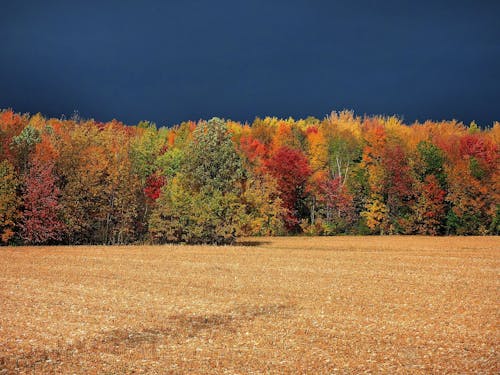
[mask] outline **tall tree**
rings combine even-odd
[[[443,227],[445,215],[445,210],[446,206],[445,201],[446,192],[441,188],[439,180],[434,174],[430,174],[425,178],[424,182],[418,183],[417,198],[413,207],[412,206],[413,212],[409,226],[412,227],[411,232],[423,235],[436,235],[441,233]]]
[[[23,200],[24,209],[22,214],[21,229],[21,237],[27,244],[42,244],[61,239],[64,231],[64,223],[59,219],[60,211],[60,206],[59,201],[60,191],[56,183],[56,179],[53,173],[54,165],[52,161],[43,161],[40,159],[34,159],[30,166],[29,172],[25,178]]]
[[[20,201],[17,195],[17,191],[19,183],[14,167],[8,160],[0,161],[0,243],[6,243],[13,237],[15,233],[14,231],[17,223],[20,216],[19,211],[19,207]]]
[[[277,150],[266,163],[265,167],[268,173],[276,179],[285,214],[284,220],[288,230],[295,231],[300,231],[299,223],[301,219],[308,217],[307,208],[304,201],[306,194],[306,183],[312,172],[307,159],[301,151],[284,146]]]
[[[245,177],[242,161],[235,148],[225,122],[217,117],[207,122],[201,122],[193,132],[193,138],[188,146],[178,175],[167,182],[152,214],[149,223],[151,236],[157,242],[213,243],[221,244],[234,242],[240,230],[240,220],[243,209],[239,198],[242,188],[242,183]]]

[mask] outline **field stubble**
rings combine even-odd
[[[391,373],[499,373],[499,283],[500,255],[498,237],[433,238],[425,237],[316,237],[312,238],[248,238],[231,247],[190,246],[64,247],[34,247],[0,248],[0,373],[337,373],[383,372]]]

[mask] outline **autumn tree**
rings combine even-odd
[[[75,129],[67,143],[62,147],[58,165],[58,169],[63,181],[62,188],[63,217],[68,229],[68,242],[73,243],[104,243],[108,244],[129,242],[136,238],[137,230],[141,228],[137,221],[139,216],[138,202],[143,191],[139,176],[135,173],[130,159],[129,136],[123,125],[115,123],[104,124],[100,125],[90,122]]]
[[[320,204],[323,223],[323,233],[330,235],[343,233],[347,232],[355,220],[355,208],[352,194],[349,191],[341,176],[337,176],[333,178],[327,178],[319,184],[318,196],[318,200]]]
[[[384,188],[386,179],[384,165],[383,167],[384,153],[387,142],[387,136],[383,125],[377,120],[367,119],[364,124],[364,140],[365,144],[362,157],[361,168],[366,171],[367,183],[369,187],[369,196],[365,203],[364,211],[361,212],[361,216],[365,219],[368,226],[373,233],[386,234],[390,231],[390,223],[389,210],[386,203],[385,190]]]
[[[300,231],[299,223],[301,219],[308,217],[307,208],[304,202],[306,191],[306,183],[312,172],[307,159],[301,151],[284,146],[278,149],[265,164],[266,171],[276,179],[278,188],[284,211],[284,219],[288,230],[293,231]]]
[[[390,223],[390,233],[404,233],[408,228],[408,218],[411,213],[411,206],[413,202],[413,194],[412,190],[413,180],[411,173],[411,169],[408,160],[408,156],[400,145],[396,144],[391,144],[386,147],[383,154],[383,161],[382,165],[384,170],[384,175],[383,192],[389,216]]]
[[[442,232],[446,211],[446,205],[445,200],[446,192],[441,187],[439,180],[434,174],[431,174],[426,176],[424,181],[417,184],[419,189],[416,192],[417,198],[412,208],[413,212],[409,226],[411,227],[411,232],[423,235],[436,235]]]
[[[0,161],[7,159],[14,166],[18,165],[17,160],[19,159],[19,155],[15,152],[14,148],[13,138],[19,135],[29,121],[27,115],[21,115],[13,112],[12,110],[2,110],[0,113]]]
[[[497,207],[500,196],[499,171],[500,153],[499,146],[479,133],[473,134],[466,134],[459,139],[459,151],[461,155],[461,159],[456,159],[454,163],[449,165],[447,173],[449,185],[446,199],[451,207],[447,215],[447,227],[449,232],[460,234],[488,234],[497,213]]]
[[[111,244],[153,240],[157,242],[231,243],[239,233],[247,235],[269,235],[299,233],[325,235],[344,233],[369,234],[498,234],[500,230],[500,123],[486,129],[472,122],[469,126],[457,121],[426,121],[408,126],[395,116],[356,116],[351,111],[333,112],[322,120],[311,117],[300,119],[271,117],[257,118],[250,124],[214,119],[208,122],[187,121],[165,129],[145,120],[134,126],[128,126],[116,120],[104,123],[73,116],[68,119],[47,119],[40,115],[18,114],[10,110],[0,110],[0,234],[2,243],[30,243]]]
[[[241,223],[241,227],[243,235],[275,235],[284,234],[285,230],[283,221],[282,204],[277,186],[276,180],[269,175],[262,173],[253,173],[247,178],[241,197],[241,201],[244,210]]]
[[[17,195],[17,191],[19,183],[14,167],[7,159],[0,162],[0,242],[4,244],[8,242],[13,237],[16,225],[20,216],[19,213],[19,205],[20,201]]]
[[[45,161],[35,158],[31,163],[29,171],[25,178],[24,185],[23,204],[23,208],[21,224],[21,238],[28,244],[41,244],[61,240],[65,226],[60,219],[60,206],[59,201],[60,191],[56,183],[56,179],[53,173],[54,165],[53,161]]]

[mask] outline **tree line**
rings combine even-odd
[[[168,128],[145,121],[130,127],[116,120],[105,123],[74,117],[70,119],[45,118],[41,115],[18,114],[9,109],[0,111],[0,244],[111,244],[180,242],[225,244],[234,242],[239,235],[333,235],[348,234],[497,235],[500,231],[500,150],[500,122],[485,130],[472,123],[468,126],[456,121],[427,122],[405,125],[398,117],[356,116],[350,111],[334,112],[322,120],[311,117],[304,119],[257,118],[250,124],[215,118],[209,121],[187,122]]]

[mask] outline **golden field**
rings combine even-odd
[[[500,373],[500,297],[500,241],[498,237],[295,237],[242,239],[238,246],[222,247],[200,246],[137,246],[107,247],[101,246],[0,248],[0,373],[245,373],[492,373]]]

